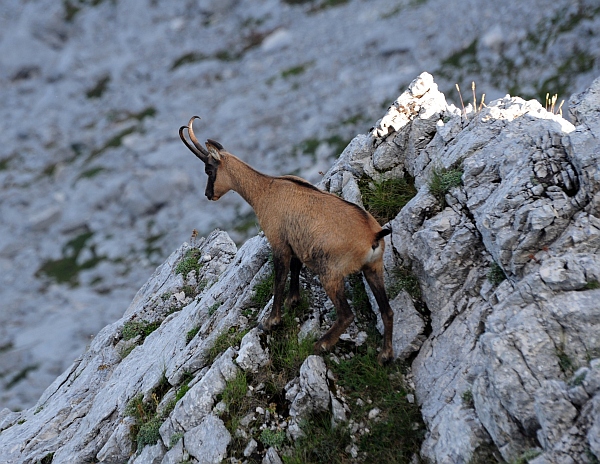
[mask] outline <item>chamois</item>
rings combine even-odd
[[[267,331],[281,323],[281,310],[287,274],[291,272],[289,295],[284,303],[289,307],[300,300],[299,274],[303,264],[319,275],[320,280],[327,294],[335,306],[338,318],[332,326],[315,344],[315,353],[330,350],[355,317],[344,295],[344,278],[352,273],[362,271],[378,303],[384,325],[384,343],[378,359],[381,364],[393,358],[392,338],[393,314],[384,288],[383,269],[384,237],[391,232],[387,229],[383,229],[370,214],[358,206],[317,188],[308,182],[296,176],[273,177],[259,172],[225,150],[219,142],[208,139],[205,148],[198,142],[193,130],[193,122],[199,116],[193,116],[187,125],[179,128],[179,135],[184,144],[204,163],[208,181],[205,192],[207,199],[216,201],[230,190],[236,191],[251,205],[257,216],[259,223],[272,247],[274,271],[274,299],[272,311],[261,327]],[[186,129],[193,145],[184,137]]]

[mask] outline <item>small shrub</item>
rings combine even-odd
[[[264,429],[261,433],[259,440],[267,447],[273,447],[279,450],[286,441],[286,433],[282,430],[273,431],[269,429]]]
[[[132,426],[130,430],[132,439],[137,445],[137,451],[139,452],[147,445],[152,445],[160,439],[159,429],[166,416],[171,412],[172,408],[166,407],[162,413],[159,413],[158,406],[165,395],[171,387],[171,386],[164,375],[150,394],[151,401],[144,401],[144,396],[141,392],[130,400],[125,409],[125,415],[135,418],[136,425]]]
[[[187,344],[196,336],[200,329],[200,326],[198,326],[188,331],[186,335],[186,344]]]
[[[143,320],[141,321],[128,321],[123,325],[122,334],[124,340],[129,340],[134,338],[139,335],[141,338],[139,342],[141,344],[145,338],[149,335],[159,327],[161,323],[158,321],[151,322]]]
[[[506,276],[501,266],[497,262],[493,262],[488,272],[487,277],[488,281],[494,285],[498,285],[505,280],[506,280]]]
[[[428,184],[430,192],[441,203],[442,207],[445,207],[445,195],[453,188],[462,185],[462,177],[463,171],[460,169],[452,169],[440,168],[438,169],[433,169],[430,180]]]
[[[161,417],[157,416],[153,416],[149,421],[142,424],[139,428],[136,439],[137,445],[137,450],[140,451],[147,445],[153,445],[159,441],[160,437],[159,429],[163,421]]]
[[[469,408],[473,408],[474,406],[473,394],[471,390],[466,390],[462,395],[462,401],[465,406]]]
[[[365,207],[375,218],[382,225],[388,222],[395,217],[406,204],[415,196],[417,192],[414,186],[414,180],[407,175],[406,178],[395,178],[382,181],[370,182],[364,179],[359,182],[359,186]]]
[[[185,278],[191,270],[195,270],[197,275],[198,275],[202,265],[199,261],[201,253],[199,249],[190,249],[182,259],[177,265],[175,269],[175,274],[182,274]]]
[[[586,284],[584,287],[584,289],[589,290],[599,289],[600,287],[600,283],[597,281],[593,280],[586,283]]]
[[[556,355],[558,359],[558,364],[562,372],[566,375],[572,375],[576,369],[574,364],[572,360],[565,350],[565,343],[561,341],[561,344],[556,347]]]
[[[211,316],[213,315],[222,304],[221,302],[216,302],[208,308],[208,315]]]

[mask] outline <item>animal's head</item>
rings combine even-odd
[[[205,165],[205,169],[208,179],[205,194],[208,199],[216,201],[231,189],[231,181],[226,167],[228,154],[219,142],[209,139],[206,142],[206,149],[200,144],[195,135],[192,127],[195,119],[201,119],[197,116],[193,116],[190,120],[187,126],[180,127],[179,132],[180,137],[183,142]],[[193,144],[192,146],[183,134],[186,129]]]

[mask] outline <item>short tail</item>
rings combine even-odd
[[[380,240],[384,237],[392,233],[391,229],[381,229],[375,236],[375,238],[372,245],[372,249],[375,250],[379,245]]]
[[[390,229],[386,229],[384,228],[376,234],[375,239],[375,241],[379,241],[382,238],[392,233],[392,230]]]

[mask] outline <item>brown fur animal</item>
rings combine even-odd
[[[291,270],[290,288],[286,303],[288,307],[300,300],[299,274],[303,263],[318,275],[327,294],[334,304],[337,312],[337,319],[330,329],[315,343],[315,353],[331,349],[355,317],[344,294],[344,278],[352,273],[362,271],[378,303],[384,325],[384,344],[378,360],[382,363],[393,358],[392,338],[393,314],[384,288],[383,269],[384,236],[391,232],[386,229],[382,229],[375,219],[363,209],[332,194],[320,190],[301,178],[293,176],[272,177],[259,172],[225,150],[221,144],[213,140],[207,140],[206,149],[198,142],[193,130],[194,115],[186,126],[182,126],[179,131],[182,141],[204,163],[208,181],[205,192],[207,199],[216,201],[229,191],[234,190],[244,198],[252,207],[264,232],[272,247],[275,278],[274,283],[274,301],[272,311],[262,325],[266,331],[281,323],[281,310],[286,279]],[[193,144],[189,143],[184,134],[186,129]]]

